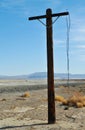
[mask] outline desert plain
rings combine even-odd
[[[47,84],[47,80],[43,79],[44,80],[0,80],[0,130],[85,130],[85,106],[81,107],[77,107],[72,105],[68,106],[63,104],[60,102],[55,100],[56,120],[55,124],[48,124],[48,100],[47,91],[48,93]],[[61,96],[65,98],[66,99],[68,99],[74,95],[80,96],[81,95],[85,96],[85,80],[80,80],[76,79],[78,80],[70,80],[69,85],[68,87],[67,85],[67,81],[65,80],[55,80],[54,85],[55,83],[55,96]]]

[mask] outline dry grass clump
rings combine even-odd
[[[30,96],[29,92],[25,92],[22,96],[21,94],[21,97],[30,97]]]
[[[0,100],[1,101],[6,101],[6,99],[4,98]]]
[[[70,98],[66,99],[64,97],[60,96],[56,96],[55,99],[55,100],[60,102],[64,105],[73,106],[79,108],[85,107],[85,96],[78,92],[75,92]]]
[[[56,96],[55,99],[55,101],[61,102],[63,105],[67,105],[68,103],[68,102],[64,97],[60,96]]]
[[[55,99],[55,101],[62,102],[63,104],[67,104],[67,101],[64,97],[60,96],[56,96]]]
[[[83,106],[84,105],[80,102],[77,102],[76,105],[77,108],[82,108]]]
[[[85,105],[85,96],[79,92],[75,92],[73,96],[71,96],[68,100],[68,104],[74,106],[79,107],[77,108],[81,107],[84,107]]]

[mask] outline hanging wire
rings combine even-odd
[[[70,13],[67,17],[66,15],[66,23],[67,29],[67,33],[66,46],[67,60],[67,85],[69,88],[69,78],[70,80],[69,73],[69,39],[70,27],[71,23],[70,18]],[[36,19],[41,23],[46,27],[48,28],[52,27],[53,24],[58,20],[59,16],[52,22],[52,25],[48,26],[43,22],[39,19]]]
[[[59,16],[57,16],[57,17],[52,23],[52,25],[48,26],[43,22],[39,19],[36,19],[41,23],[46,27],[48,28],[52,27],[53,24],[58,20]]]
[[[71,23],[70,18],[70,13],[67,17],[66,15],[66,23],[67,29],[67,33],[66,46],[67,59],[67,85],[69,88],[69,82],[70,78],[69,73],[70,70],[68,69],[70,68],[69,65],[69,39],[70,27]]]

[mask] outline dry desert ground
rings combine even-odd
[[[62,101],[55,100],[56,119],[56,123],[54,124],[48,124],[48,109],[47,90],[47,81],[45,80],[0,80],[0,129],[3,130],[85,130],[85,106],[82,106],[78,107],[75,105],[70,103],[70,105],[66,105],[61,102]],[[62,97],[67,100],[71,98],[73,96],[81,96],[85,97],[85,81],[83,80],[71,80],[69,85],[69,89],[67,86],[66,88],[66,82],[65,80],[59,81],[61,80],[55,80],[55,97]]]

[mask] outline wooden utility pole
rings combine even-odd
[[[48,123],[55,123],[56,118],[55,115],[56,115],[55,112],[55,100],[54,85],[54,74],[53,59],[53,36],[52,32],[53,34],[52,29],[52,19],[51,15],[52,13],[51,9],[48,9],[46,12],[47,18],[46,19],[46,23],[47,37],[47,64],[48,72],[47,70],[48,78]]]
[[[55,108],[55,99],[54,84],[54,73],[53,58],[53,39],[52,35],[53,37],[52,30],[52,17],[56,17],[57,15],[57,17],[64,16],[69,14],[68,12],[64,12],[55,14],[52,14],[52,10],[51,9],[47,9],[46,11],[46,15],[39,16],[29,17],[29,20],[34,20],[46,18],[46,24],[47,40],[47,66],[48,82],[48,123],[51,124],[55,123],[56,119]]]

